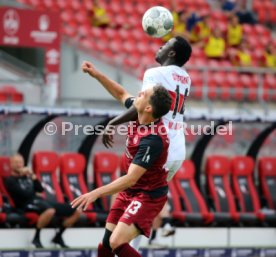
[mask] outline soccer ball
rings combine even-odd
[[[170,11],[167,9],[161,6],[154,6],[146,11],[143,16],[142,21],[142,26],[144,31],[149,35],[155,38],[160,38],[164,36],[170,32],[172,30],[173,26],[173,17]]]

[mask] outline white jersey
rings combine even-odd
[[[156,86],[158,83],[165,87],[169,92],[172,98],[172,103],[170,111],[163,117],[163,121],[168,130],[168,135],[170,142],[167,162],[184,161],[186,153],[184,129],[183,124],[185,105],[184,101],[186,96],[189,95],[190,90],[191,80],[187,72],[182,68],[173,64],[168,66],[164,66],[148,69],[144,74],[142,90],[144,90],[150,87]]]

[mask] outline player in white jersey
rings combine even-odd
[[[168,129],[168,135],[170,142],[168,157],[166,165],[169,171],[167,179],[170,180],[181,165],[185,158],[185,137],[183,129],[183,124],[185,104],[185,99],[189,94],[191,82],[190,78],[186,71],[182,67],[190,58],[192,50],[190,44],[182,37],[178,36],[169,40],[165,45],[161,46],[156,55],[156,61],[162,66],[149,69],[144,74],[142,90],[156,85],[161,84],[169,91],[173,101],[170,112],[162,118]],[[123,104],[124,104],[128,101],[123,96],[125,91],[123,87],[100,72],[89,62],[84,62],[82,65],[82,70],[99,81],[113,97]],[[128,111],[122,114],[110,121],[105,130],[108,131],[114,126],[137,118],[137,112],[132,106]],[[111,147],[113,143],[113,137],[111,133],[106,133],[103,137],[103,142],[106,147]],[[152,240],[156,234],[156,230],[160,225],[160,217],[156,219],[156,224],[154,228]]]
[[[170,140],[169,151],[166,167],[168,168],[169,172],[167,179],[169,181],[180,167],[182,163],[185,158],[185,137],[183,131],[183,118],[185,106],[185,97],[189,94],[191,81],[189,76],[187,72],[182,68],[176,65],[168,65],[149,69],[145,72],[143,82],[142,90],[144,90],[155,85],[159,83],[163,85],[169,92],[172,98],[173,102],[169,113],[162,117],[164,123],[168,130],[168,136]]]

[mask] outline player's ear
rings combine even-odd
[[[152,107],[149,103],[145,108],[145,112],[150,113],[152,112]]]
[[[168,56],[172,58],[173,57],[175,57],[176,53],[175,51],[171,50],[168,55]]]

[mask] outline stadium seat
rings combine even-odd
[[[173,210],[172,213],[173,218],[181,225],[193,225],[197,226],[210,224],[213,220],[213,215],[209,212],[203,197],[194,180],[195,170],[194,164],[189,160],[185,160],[181,167],[173,178],[172,182],[170,184],[170,192],[172,195]]]
[[[107,184],[113,181],[117,178],[117,173],[120,166],[120,158],[116,154],[109,152],[96,152],[94,156],[93,162],[94,176],[95,187],[99,187]],[[109,211],[110,207],[111,199],[110,195],[105,197],[101,198],[102,206],[105,211]]]
[[[59,156],[54,152],[43,151],[39,152],[35,152],[33,155],[33,168],[44,189],[44,191],[42,194],[44,198],[50,201],[64,203],[64,199],[62,191],[58,181],[57,174],[57,170],[59,167]]]
[[[17,90],[14,86],[9,85],[5,85],[1,87],[0,88],[0,92],[5,95],[6,101],[6,103],[16,104],[20,104],[24,102],[24,97],[22,93]]]
[[[21,226],[31,226],[35,225],[38,219],[38,215],[36,213],[32,212],[25,212],[25,214],[18,213],[15,208],[14,202],[10,195],[6,189],[4,184],[4,180],[6,176],[7,177],[11,175],[10,159],[6,156],[0,156],[0,193],[1,197],[4,201],[5,207],[8,211],[7,215],[3,215],[1,216],[5,216],[6,222],[12,225],[16,225],[17,224]]]
[[[272,209],[276,210],[276,158],[274,157],[261,157],[258,162],[258,173],[259,183],[261,195],[264,198],[265,202],[265,206],[271,209]]]
[[[239,216],[236,209],[234,197],[229,183],[230,171],[231,163],[228,157],[222,156],[212,156],[207,159],[206,163],[207,183],[207,188],[208,196],[211,201],[211,205],[214,211],[215,220],[219,220],[221,222],[226,225],[230,225],[238,222]]]
[[[88,189],[84,179],[85,159],[82,154],[74,153],[65,153],[60,156],[60,179],[62,186],[63,190],[68,198],[70,202],[81,195],[87,193]],[[96,208],[96,204],[91,204],[88,208],[86,212],[83,213],[87,220],[89,225],[99,222],[102,224],[105,222],[107,215],[100,210]]]
[[[266,212],[262,211],[259,198],[253,181],[254,162],[251,157],[243,156],[237,156],[232,159],[232,178],[233,190],[238,204],[238,208],[240,212],[240,217],[244,222],[248,222],[251,225],[256,225],[261,222],[262,223],[267,223],[271,224],[276,222],[276,212]]]
[[[201,73],[196,70],[190,70],[188,71],[192,82],[191,91],[191,97],[193,97],[195,99],[202,99],[203,94],[202,89],[202,83],[203,85],[202,77]]]

